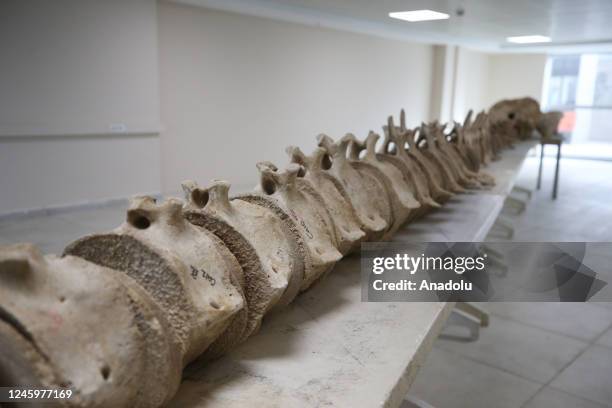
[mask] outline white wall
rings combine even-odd
[[[449,51],[454,48],[436,44],[433,48],[432,71],[432,82],[430,99],[429,120],[441,119],[450,114],[451,99],[450,94],[450,83],[453,78],[453,73],[450,66],[447,62],[449,57]]]
[[[158,9],[159,23],[162,133],[162,184],[164,192],[178,191],[180,181],[190,177],[207,184],[212,178],[224,178],[236,185],[252,184],[257,180],[256,161],[270,160],[284,166],[287,161],[284,149],[287,145],[298,145],[309,153],[315,146],[315,136],[322,131],[337,139],[349,131],[362,138],[370,128],[379,131],[389,114],[398,115],[400,107],[406,107],[408,124],[415,125],[428,118],[430,102],[432,57],[433,47],[276,21],[161,2]]]
[[[431,113],[432,119],[438,119],[442,122],[457,121],[462,122],[469,110],[477,111],[488,108],[488,80],[490,73],[489,60],[491,55],[481,52],[454,45],[436,45],[434,49],[434,62],[435,68],[434,73],[431,103],[432,101]]]
[[[107,1],[89,0],[3,0],[0,6],[0,49],[2,53],[0,68],[0,117],[0,136],[57,135],[99,135],[111,132],[154,133],[159,132],[159,106],[157,60],[157,29],[156,4],[154,0]]]
[[[113,137],[106,136],[77,138],[73,137],[53,138],[46,136],[39,138],[0,140],[0,213],[20,212],[29,209],[36,209],[107,200],[111,198],[123,198],[139,193],[154,193],[160,191],[159,154],[159,138],[156,134],[147,136]]]
[[[487,91],[487,101],[489,106],[501,99],[506,98],[512,98],[529,96],[534,98],[539,101],[541,98],[547,56],[543,54],[494,54],[489,57],[489,71]]]
[[[159,106],[157,60],[157,6],[155,0],[122,1],[60,0],[51,2],[36,0],[8,0],[0,4],[0,48],[3,52],[0,65],[0,134],[12,137],[0,137],[0,214],[130,196],[139,192],[160,192],[160,162],[159,135],[81,136],[86,133],[101,134],[113,123],[125,123],[128,131],[147,132],[159,127]]]
[[[488,108],[488,80],[491,74],[490,67],[490,55],[485,53],[471,50],[458,46],[456,60],[456,67],[454,95],[454,103],[452,116],[454,120],[462,122],[471,108],[476,112]]]
[[[450,118],[462,122],[470,108],[476,112],[487,109],[496,102],[502,99],[530,96],[540,101],[543,84],[547,56],[542,54],[492,54],[449,45],[436,47],[434,62],[438,65],[442,59],[444,66],[443,73],[439,68],[435,70],[434,83],[432,90],[432,103],[438,106],[441,120],[446,121]],[[444,103],[448,99],[452,100],[452,104]],[[435,100],[436,95],[444,96]],[[435,105],[431,110],[435,112]]]

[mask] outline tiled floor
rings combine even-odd
[[[0,220],[0,244],[23,242],[35,243],[44,253],[61,253],[66,245],[76,239],[90,233],[107,231],[120,225],[125,218],[127,202],[122,202],[102,207],[82,209],[50,215],[35,215],[17,219],[8,219]]]
[[[460,407],[502,407],[517,408],[580,407],[585,408],[612,407],[612,304],[500,303],[484,305],[492,314],[490,327],[482,330],[479,341],[472,343],[459,343],[439,339],[416,380],[411,393],[439,408]],[[546,163],[542,190],[535,193],[523,215],[515,216],[506,211],[504,217],[515,226],[515,241],[612,241],[612,162],[566,160],[562,162],[559,199],[553,202],[550,197],[554,161],[549,158]],[[19,242],[34,242],[46,252],[60,253],[67,243],[88,233],[106,231],[118,226],[125,217],[126,202],[103,207],[73,211],[52,215],[31,216],[21,220],[0,220],[0,244]],[[534,188],[537,169],[537,159],[529,158],[517,184]],[[601,266],[597,273],[611,272],[612,256],[603,249],[594,248]]]
[[[480,339],[473,343],[461,343],[439,339],[412,387],[411,394],[439,408],[461,407],[590,408],[612,407],[612,304],[598,303],[493,303],[482,306],[491,314],[491,325],[481,331]],[[544,168],[543,189],[535,192],[524,213],[515,217],[508,207],[502,216],[515,227],[515,241],[612,241],[612,162],[562,160],[559,196],[555,202],[550,199],[554,161],[548,158]],[[529,158],[517,184],[533,189],[535,185],[538,161],[534,158]],[[612,255],[602,249],[598,254],[598,273],[612,275]],[[501,240],[491,233],[489,240]]]

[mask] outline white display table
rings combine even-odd
[[[186,370],[184,382],[169,407],[218,407],[222,408],[247,407],[352,407],[399,407],[453,307],[452,303],[361,303],[361,296],[359,255],[342,259],[328,277],[298,298],[286,309],[266,317],[260,332],[220,360],[200,365],[194,364]],[[498,179],[494,190],[456,196],[442,208],[407,226],[395,236],[395,241],[482,241],[498,216],[506,196],[510,192],[528,150],[535,143],[523,143],[510,150],[504,151],[502,160],[491,165],[486,170]]]

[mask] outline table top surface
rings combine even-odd
[[[519,174],[521,168],[525,160],[530,149],[538,145],[538,140],[530,140],[515,145],[513,149],[507,149],[502,152],[502,159],[491,163],[482,170],[494,176],[496,180],[496,184],[492,189],[482,192],[486,194],[494,194],[501,195],[505,197],[509,195]]]
[[[260,407],[395,407],[399,406],[454,306],[450,303],[361,303],[360,262],[358,254],[340,260],[329,276],[301,295],[287,308],[266,317],[259,333],[221,359],[205,364],[194,363],[186,369],[184,382],[169,407],[221,407],[228,408],[249,406]],[[502,153],[503,159],[490,165],[486,170],[497,178],[497,186],[490,191],[464,194],[454,197],[442,208],[400,230],[393,241],[433,242],[438,241],[482,241],[501,210],[505,197],[510,191],[529,149],[535,144],[528,141]]]

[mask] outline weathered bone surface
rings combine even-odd
[[[405,216],[401,203],[390,181],[386,175],[375,166],[370,163],[359,159],[360,152],[366,150],[366,143],[357,139],[352,133],[348,133],[341,139],[349,141],[346,155],[353,168],[364,177],[373,181],[368,184],[374,194],[374,191],[377,197],[384,197],[385,199],[374,203],[377,207],[380,214],[384,217],[387,224],[387,229],[381,239],[382,241],[389,240],[392,236],[403,223]]]
[[[447,161],[443,156],[437,147],[435,137],[436,125],[432,123],[427,124],[423,123],[419,129],[416,145],[420,150],[430,161],[436,165],[443,179],[443,187],[447,190],[451,191],[454,193],[462,193],[466,192],[465,188],[460,185],[454,172]]]
[[[326,150],[317,147],[310,156],[306,156],[298,147],[289,146],[286,151],[290,157],[290,162],[300,165],[304,168],[304,172],[298,173],[298,178],[302,177],[309,181],[319,192],[334,221],[339,251],[343,254],[347,254],[360,248],[360,244],[367,234],[361,228],[367,229],[366,225],[362,226],[350,199],[349,195],[339,181],[325,171],[325,166],[328,161]]]
[[[427,141],[427,148],[437,157],[447,170],[453,180],[463,188],[480,188],[480,184],[463,173],[461,168],[455,157],[449,154],[449,150],[445,149],[446,141],[446,136],[444,131],[447,124],[441,124],[437,121],[433,121],[425,126],[425,137]]]
[[[305,185],[305,180],[298,181],[298,175],[303,169],[295,163],[289,164],[286,170],[281,172],[272,164],[268,162],[260,162],[257,166],[261,175],[260,183],[256,188],[256,194],[267,198],[288,215],[295,225],[308,252],[308,256],[305,260],[305,271],[300,290],[305,290],[316,281],[329,273],[342,254],[337,250],[334,225],[322,199],[312,188]],[[245,199],[245,195],[239,195],[238,199]]]
[[[485,186],[481,181],[478,173],[470,170],[465,163],[465,162],[455,143],[451,143],[451,139],[455,137],[454,133],[459,125],[458,123],[455,123],[449,134],[443,133],[444,126],[440,127],[437,136],[437,144],[439,148],[452,165],[455,170],[458,174],[462,184],[470,188],[480,189]]]
[[[491,127],[498,133],[498,137],[505,141],[505,145],[509,145],[514,141],[519,140],[523,140],[531,136],[540,120],[541,113],[539,104],[535,99],[528,97],[523,98],[511,99],[502,100],[496,103],[489,109]]]
[[[456,123],[453,128],[451,139],[458,152],[461,156],[467,168],[474,172],[479,172],[483,161],[481,157],[480,145],[478,141],[479,133],[474,125],[476,121],[481,117],[478,115],[473,123],[471,119],[474,112],[470,109],[463,124]]]
[[[479,154],[480,164],[485,165],[498,158],[498,153],[502,148],[503,144],[498,137],[493,137],[490,124],[490,118],[488,114],[483,111],[477,115],[473,123],[469,128],[469,132],[465,136],[467,143],[479,149]]]
[[[56,373],[46,357],[42,355],[36,347],[28,338],[29,334],[18,331],[21,330],[13,324],[8,323],[6,317],[0,320],[0,385],[10,387],[20,387],[46,389],[67,385],[61,377],[61,374]]]
[[[182,212],[183,203],[176,199],[170,199],[159,205],[150,197],[139,197],[132,200],[126,222],[111,233],[93,235],[79,239],[66,248],[65,253],[78,256],[100,265],[124,272],[140,283],[166,313],[181,351],[184,366],[206,351],[229,326],[232,335],[244,328],[246,318],[234,319],[236,313],[244,313],[246,303],[241,292],[241,284],[244,280],[242,269],[233,255],[215,235],[188,222]],[[213,345],[211,352],[217,353],[217,346]]]
[[[443,179],[435,165],[426,158],[416,146],[415,141],[415,132],[405,128],[403,109],[402,111],[402,127],[396,127],[393,122],[393,118],[389,116],[387,126],[384,126],[385,136],[382,152],[388,155],[392,155],[400,160],[408,169],[408,175],[414,174],[414,178],[419,194],[419,199],[422,205],[419,215],[426,213],[430,208],[436,208],[440,206],[438,202],[444,202],[454,194],[447,191],[442,188]]]
[[[268,309],[279,300],[281,290],[273,285],[268,278],[254,249],[244,236],[220,218],[206,214],[196,212],[194,207],[190,204],[185,204],[184,217],[193,224],[212,232],[217,236],[236,258],[242,271],[242,278],[237,286],[244,297],[244,307],[221,337],[209,348],[209,352],[213,349],[214,356],[219,355],[245,340],[259,329],[262,317]],[[208,195],[208,191],[204,192],[194,192],[198,200],[203,200]],[[182,185],[186,192],[189,187]]]
[[[471,119],[473,112],[470,110],[463,124],[455,123],[455,124],[448,140],[448,146],[453,150],[462,163],[462,165],[467,173],[478,180],[484,186],[491,186],[495,184],[494,178],[487,173],[481,170],[480,147],[480,142],[478,139],[482,137],[482,133],[480,131],[478,122],[472,122]],[[481,121],[483,116],[477,115],[477,121]],[[468,139],[476,139],[473,143]]]
[[[511,145],[514,140],[519,138],[517,122],[519,121],[516,102],[512,100],[503,100],[494,104],[488,111],[491,126],[494,131],[503,142],[504,145]]]
[[[443,171],[438,163],[429,155],[424,154],[417,142],[421,135],[422,129],[417,127],[411,130],[406,128],[404,110],[402,110],[400,128],[398,135],[404,138],[404,142],[401,146],[407,147],[407,152],[409,156],[417,160],[431,177],[428,179],[432,188],[432,197],[438,202],[443,203],[456,194],[445,187],[446,182]]]
[[[541,136],[544,140],[553,138],[553,137],[557,131],[560,122],[563,117],[563,112],[557,111],[550,111],[542,114],[536,124],[536,127]]]
[[[361,158],[361,152],[365,154],[367,149],[366,140],[362,141],[358,140],[353,134],[348,134],[344,137],[350,140],[347,156],[354,168],[363,175],[368,176],[377,181],[376,185],[378,186],[379,194],[384,194],[387,198],[387,206],[380,211],[388,212],[389,216],[387,220],[388,224],[387,230],[381,239],[384,241],[389,240],[395,233],[405,222],[413,209],[409,209],[404,207],[397,192],[388,176],[379,168],[372,163]]]
[[[170,399],[177,389],[180,382],[182,366],[181,358],[163,313],[143,289],[127,276],[116,271],[93,264],[79,258],[70,256],[59,258],[52,256],[45,257],[30,244],[19,244],[0,249],[0,350],[0,354],[20,350],[22,354],[0,359],[0,366],[8,360],[10,367],[0,367],[0,373],[10,373],[9,383],[22,386],[29,384],[45,387],[69,387],[75,394],[69,401],[71,406],[103,407],[114,406],[148,407],[161,405]]]
[[[383,154],[377,154],[375,146],[381,136],[371,131],[365,141],[366,151],[363,160],[379,169],[388,178],[392,191],[392,199],[397,202],[394,208],[394,226],[391,232],[396,232],[409,218],[418,212],[413,210],[415,210],[421,207],[420,203],[416,198],[416,188],[411,180],[393,163],[393,159]]]
[[[524,140],[530,137],[537,126],[542,115],[539,104],[536,100],[530,97],[525,97],[514,100],[517,107],[518,116],[517,119],[517,126],[520,139]]]
[[[258,329],[264,315],[274,307],[285,306],[298,294],[304,276],[304,262],[292,233],[278,216],[264,207],[241,200],[229,200],[229,182],[215,180],[209,188],[200,188],[193,180],[182,184],[187,200],[185,215],[190,222],[206,228],[219,236],[240,262],[245,274],[244,290],[249,309],[249,321],[245,335],[250,335]]]
[[[461,153],[459,153],[457,145],[450,140],[454,138],[454,125],[449,133],[443,132],[440,133],[438,139],[438,144],[439,148],[452,166],[459,176],[460,184],[471,189],[479,189],[486,188],[486,185],[482,183],[478,174],[469,169],[465,162]]]
[[[406,144],[406,133],[399,131],[401,130],[393,125],[393,117],[389,116],[387,124],[383,126],[384,138],[381,147],[376,155],[376,157],[400,170],[404,183],[404,188],[407,188],[411,195],[419,202],[420,206],[416,211],[412,211],[410,219],[423,214],[433,208],[439,208],[440,204],[436,202],[432,196],[432,192],[436,190],[435,182],[433,183],[429,181],[430,176],[426,167],[421,165],[415,158],[408,154],[405,148]]]
[[[434,201],[431,195],[430,190],[425,173],[412,158],[406,157],[400,157],[398,150],[394,148],[387,153],[377,153],[381,160],[395,167],[401,173],[409,193],[416,199],[419,204],[419,208],[410,211],[406,223],[425,214],[431,209],[440,207],[440,204]],[[388,135],[385,137],[385,144],[389,139]],[[384,126],[385,135],[388,131],[386,126]],[[383,147],[382,151],[389,150]],[[407,156],[405,152],[403,154]]]
[[[325,171],[337,179],[351,197],[351,202],[361,223],[363,229],[366,233],[366,239],[372,241],[380,240],[391,225],[391,213],[385,190],[381,195],[381,186],[379,181],[369,174],[362,174],[355,168],[354,164],[347,159],[347,149],[352,139],[344,137],[337,145],[329,136],[321,134],[317,138],[320,147],[325,150],[330,161],[329,166]]]

